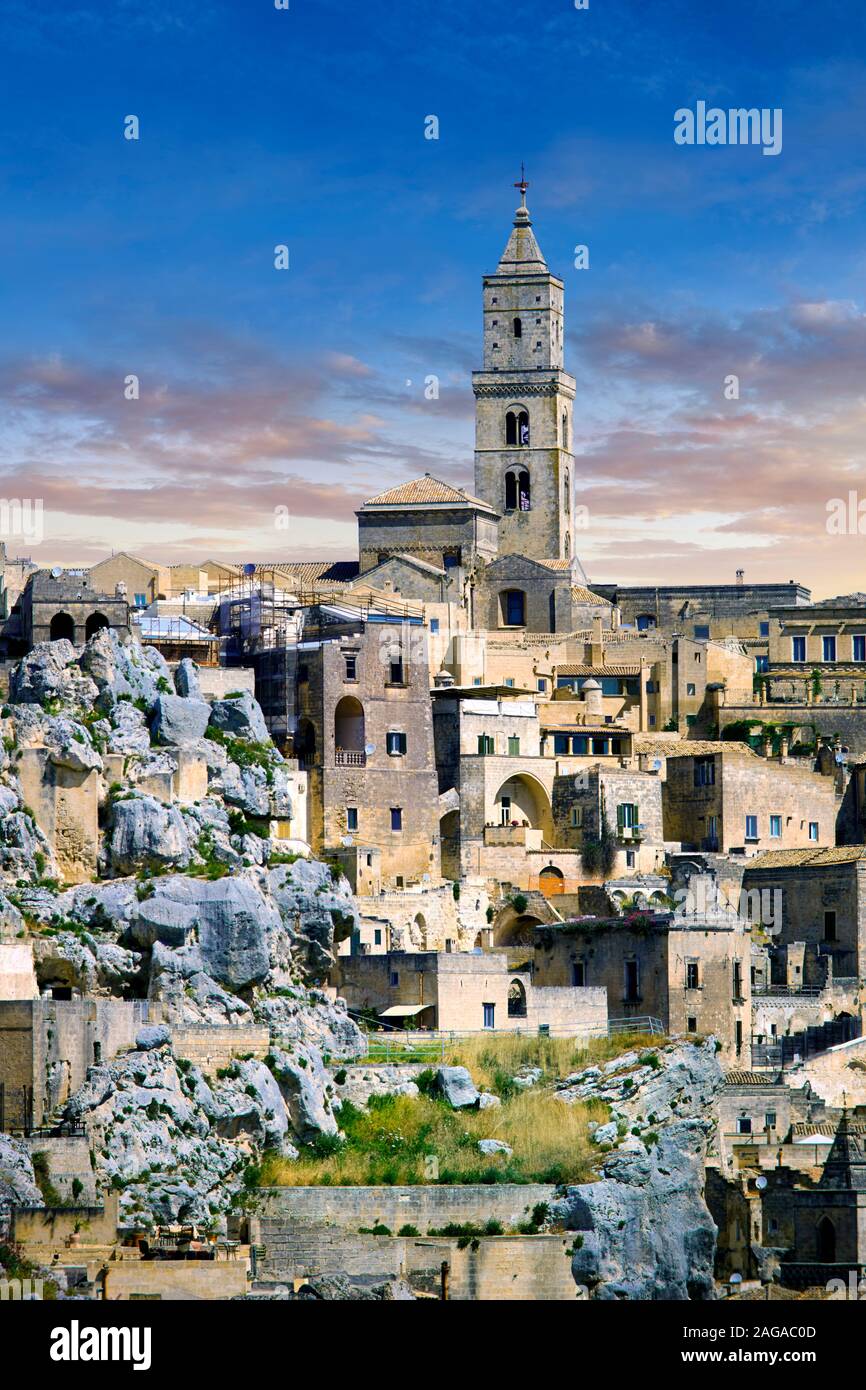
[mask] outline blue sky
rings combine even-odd
[[[681,580],[798,578],[820,594],[861,588],[861,537],[827,536],[826,502],[861,486],[866,398],[866,7],[851,0],[730,0],[722,7],[682,0],[595,0],[582,12],[569,0],[477,4],[292,0],[288,13],[263,0],[63,5],[6,0],[2,13],[0,389],[4,494],[44,498],[45,536],[37,560],[90,563],[116,546],[156,559],[317,557],[355,553],[354,507],[384,486],[427,471],[472,486],[473,410],[468,376],[480,352],[480,275],[494,268],[509,231],[520,161],[525,159],[534,226],[550,266],[566,280],[567,364],[579,381],[574,421],[579,497],[590,510],[581,556],[594,580]],[[673,143],[674,111],[697,103],[783,109],[783,152],[773,159],[754,147],[680,147]],[[273,269],[275,244],[290,246],[291,270]],[[575,244],[590,246],[590,270],[573,269]],[[141,400],[124,401],[123,379],[139,375]],[[424,401],[423,378],[440,376],[440,400]],[[741,399],[725,401],[723,379],[738,374]],[[140,140],[122,138],[126,115],[140,117]],[[440,139],[424,140],[424,118],[438,116]],[[291,511],[289,531],[274,529],[277,506]]]

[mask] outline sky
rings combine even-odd
[[[856,506],[866,507],[866,9],[861,0],[727,0],[723,6],[678,0],[516,0],[288,0],[114,0],[110,3],[5,0],[0,13],[0,465],[2,497],[42,503],[41,535],[5,536],[8,551],[47,564],[90,564],[120,548],[159,562],[349,558],[358,554],[354,510],[377,491],[427,472],[472,489],[474,425],[470,372],[481,365],[481,276],[494,270],[511,227],[521,160],[535,232],[551,268],[566,282],[566,366],[578,380],[574,414],[576,501],[587,509],[579,554],[591,581],[633,583],[768,581],[798,580],[820,598],[866,588]],[[782,150],[773,156],[754,145],[677,145],[675,112],[706,106],[782,111]],[[827,518],[852,493],[853,509],[841,536]],[[288,246],[289,269],[275,268],[275,246]],[[589,247],[589,268],[575,268],[575,246]],[[424,397],[429,375],[440,379],[439,399]],[[138,117],[139,139],[125,139],[128,116]],[[424,138],[435,115],[439,139]]]

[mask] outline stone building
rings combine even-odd
[[[483,367],[472,378],[476,407],[475,492],[500,515],[498,552],[542,560],[574,560],[575,517],[573,502],[573,410],[576,382],[564,369],[564,284],[550,272],[535,238],[525,200],[526,184],[520,183],[521,203],[515,214],[514,226],[495,273],[483,278]]]
[[[604,988],[574,988],[571,984],[550,986],[536,981],[532,970],[510,971],[507,950],[471,953],[426,952],[339,956],[331,979],[351,1010],[372,1010],[391,1027],[423,1028],[458,1032],[536,1030],[541,1026],[586,1036],[607,1035],[607,1001]]]
[[[288,661],[285,691],[294,751],[309,776],[309,827],[311,846],[320,855],[355,846],[365,854],[379,851],[380,884],[391,888],[440,878],[438,789],[433,748],[433,724],[426,654],[414,660],[411,636],[422,627],[417,620],[397,625],[354,618],[350,613],[330,614],[321,610],[309,617],[303,640],[284,653]]]
[[[771,614],[765,685],[766,698],[772,702],[795,702],[837,705],[866,704],[866,594],[817,602],[808,606],[798,605],[782,608]]]
[[[40,643],[65,638],[80,646],[102,627],[110,627],[125,637],[130,633],[128,596],[105,592],[93,587],[86,571],[39,570],[28,580],[20,599],[21,636],[28,649]]]
[[[124,552],[116,552],[104,560],[90,567],[88,574],[89,584],[97,593],[116,594],[120,584],[130,606],[138,609],[145,608],[159,598],[168,597],[170,590],[169,571],[166,567],[151,563]]]
[[[582,850],[588,840],[598,840],[604,823],[614,840],[615,858],[604,878],[613,878],[631,873],[652,873],[665,863],[662,809],[662,784],[658,774],[597,763],[582,769],[574,775],[559,775],[554,782],[552,808],[556,846]]]
[[[693,752],[668,757],[664,791],[665,838],[689,848],[754,855],[764,850],[827,845],[834,844],[836,818],[840,803],[833,778],[794,763],[759,757],[747,745],[733,741],[720,743],[695,741]]]
[[[477,560],[491,559],[496,555],[498,512],[494,505],[427,474],[422,478],[395,487],[368,500],[357,513],[361,575],[374,570],[392,557],[411,557],[439,569],[472,569]]]
[[[774,939],[777,946],[793,949],[798,943],[802,945],[801,979],[804,986],[822,987],[828,979],[850,979],[866,975],[866,846],[850,846],[767,852],[749,862],[743,880],[744,889],[774,896],[779,918]]]
[[[663,913],[637,912],[611,918],[589,918],[536,927],[533,978],[536,984],[589,986],[600,985],[606,989],[610,1018],[649,1016],[660,1020],[667,1033],[682,1035],[714,1035],[722,1043],[721,1057],[731,1066],[750,1066],[751,984],[749,965],[749,936],[741,923],[723,914],[694,919]]]

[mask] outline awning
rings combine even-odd
[[[415,1005],[394,1005],[380,1012],[378,1016],[381,1018],[392,1017],[408,1017],[416,1015],[425,1009],[433,1006],[429,1004],[417,1004]]]

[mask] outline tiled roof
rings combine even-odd
[[[608,607],[612,607],[610,601],[582,585],[573,585],[571,588],[571,596],[573,601]]]
[[[359,571],[359,561],[310,561],[297,563],[287,562],[278,562],[271,564],[257,564],[255,568],[256,577],[260,577],[271,571],[294,582],[301,587],[312,587],[331,584],[338,585],[350,582],[357,578]]]
[[[850,863],[866,859],[866,845],[854,845],[812,849],[808,848],[768,851],[755,857],[750,863],[749,869],[762,868],[772,869],[793,866],[817,866]]]
[[[737,740],[681,740],[679,746],[665,754],[669,759],[675,757],[704,756],[717,753],[721,753],[735,757],[747,759],[756,759],[759,755],[747,744]]]
[[[556,675],[579,676],[587,675],[618,676],[634,676],[640,674],[640,664],[595,665],[584,663],[570,663],[555,666]]]
[[[364,503],[364,507],[381,506],[397,506],[443,504],[454,506],[472,506],[481,507],[492,512],[492,507],[467,492],[426,474],[421,478],[413,480],[375,496]]]

